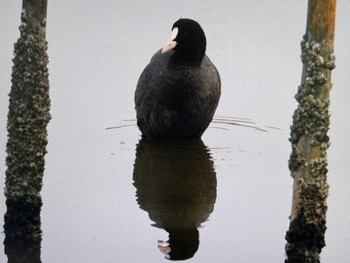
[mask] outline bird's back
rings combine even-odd
[[[140,76],[135,93],[135,106],[137,114],[137,123],[143,135],[152,137],[171,138],[187,138],[200,137],[208,126],[212,119],[219,101],[221,84],[219,74],[215,67],[206,55],[199,66],[190,66],[182,64],[178,64],[174,65],[170,63],[170,59],[173,52],[162,53],[159,51],[154,55],[149,63]]]

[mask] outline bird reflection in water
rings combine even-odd
[[[148,212],[150,219],[154,222],[153,226],[166,230],[169,234],[168,242],[158,241],[158,247],[168,260],[184,260],[193,257],[199,246],[199,236],[198,227],[205,221],[206,221],[213,210],[216,199],[216,192],[217,182],[212,160],[208,150],[201,139],[185,140],[163,140],[147,138],[144,137],[140,140],[136,150],[136,158],[134,166],[133,178],[136,189],[136,197],[140,208]]]

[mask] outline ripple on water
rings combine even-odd
[[[224,130],[228,130],[232,126],[238,126],[257,130],[263,132],[267,132],[271,129],[272,130],[281,130],[280,128],[272,126],[267,125],[259,127],[252,119],[240,117],[222,116],[214,116],[213,120],[212,120],[210,128],[220,129]],[[126,120],[121,120],[119,125],[109,127],[105,128],[107,130],[124,128],[131,127],[135,127],[137,126],[136,121],[136,119],[124,119]],[[219,125],[217,126],[213,126],[212,124]]]

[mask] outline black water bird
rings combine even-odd
[[[197,138],[202,136],[212,119],[218,104],[221,92],[221,87],[220,76],[216,68],[205,53],[206,49],[206,38],[204,32],[201,27],[196,21],[189,19],[180,19],[174,23],[172,30],[172,36],[170,41],[160,50],[155,53],[141,75],[138,81],[135,93],[135,107],[137,115],[137,124],[143,136],[162,138]]]

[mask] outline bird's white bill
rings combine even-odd
[[[178,33],[178,29],[176,26],[172,31],[170,42],[169,40],[165,45],[162,50],[162,53],[164,53],[173,49],[177,44],[177,42],[173,40],[176,38],[176,37]]]
[[[163,53],[167,52],[173,49],[177,44],[177,42],[175,41],[170,41],[166,43],[162,50],[162,54]]]

